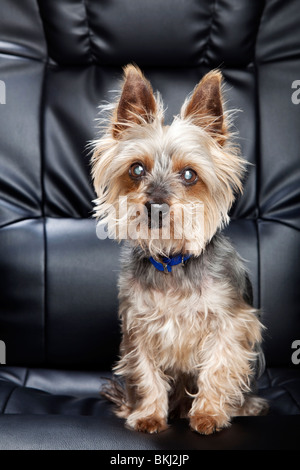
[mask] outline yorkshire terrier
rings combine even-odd
[[[92,173],[97,198],[95,202],[95,215],[107,229],[110,237],[125,241],[123,245],[122,265],[119,283],[119,313],[122,326],[122,338],[119,360],[114,368],[115,373],[121,379],[110,381],[103,391],[104,395],[117,405],[116,414],[125,419],[127,427],[150,433],[162,431],[168,427],[168,416],[188,417],[191,429],[206,435],[230,426],[233,416],[262,414],[267,408],[267,402],[255,395],[256,380],[265,365],[261,345],[263,327],[259,319],[259,311],[252,307],[252,290],[250,280],[242,260],[221,230],[229,221],[228,213],[237,193],[241,192],[246,163],[240,156],[237,146],[233,144],[228,113],[224,111],[221,71],[214,70],[205,75],[185,101],[179,116],[175,116],[171,125],[163,125],[164,108],[159,93],[154,94],[150,83],[137,66],[129,65],[125,67],[120,97],[111,106],[104,133],[93,142]],[[188,221],[182,230],[184,217]]]

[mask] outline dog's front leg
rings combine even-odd
[[[197,381],[198,391],[189,413],[191,428],[202,434],[209,434],[230,426],[230,421],[233,416],[238,415],[237,411],[242,409],[245,404],[245,396],[251,392],[250,386],[255,367],[257,356],[254,346],[261,338],[261,326],[253,308],[244,306],[234,313],[223,315],[222,321],[223,325],[215,323],[215,327],[203,341],[200,353],[200,367]]]
[[[123,350],[123,354],[116,369],[118,374],[125,378],[126,386],[126,394],[129,400],[130,406],[132,411],[127,418],[126,424],[131,428],[140,431],[151,433],[159,432],[167,428],[168,402],[168,397],[169,385],[162,372],[156,367],[143,344],[131,344],[130,348],[127,352]]]

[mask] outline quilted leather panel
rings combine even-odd
[[[40,107],[44,70],[44,64],[38,61],[26,59],[12,55],[0,55],[0,78],[6,85],[6,104],[0,105],[1,128],[0,151],[1,164],[0,179],[0,227],[30,217],[38,217],[42,214],[41,202],[42,198],[41,175],[41,145],[40,122]]]
[[[217,0],[192,1],[171,0],[144,2],[133,0],[126,2],[119,0],[104,1],[100,3],[96,0],[52,2],[43,0],[39,2],[51,59],[61,65],[86,65],[92,63],[103,65],[116,65],[134,62],[142,66],[178,66],[182,67],[208,64],[213,67],[223,64],[237,66],[245,66],[253,60],[256,35],[263,5],[259,0]]]
[[[282,71],[282,63],[263,64],[260,68],[258,78],[259,82],[261,130],[261,152],[263,156],[259,164],[260,172],[260,184],[259,201],[261,217],[270,220],[275,220],[280,223],[284,223],[300,230],[300,164],[300,133],[293,130],[300,128],[300,120],[299,105],[292,103],[292,93],[296,90],[292,89],[292,83],[299,77],[300,58],[284,61],[284,75]]]
[[[47,364],[51,365],[55,364],[70,368],[77,367],[81,368],[86,367],[104,369],[110,369],[113,361],[116,356],[119,342],[119,328],[117,316],[117,276],[119,269],[119,246],[110,240],[99,241],[96,235],[95,224],[94,220],[60,219],[59,223],[54,219],[47,219],[46,226],[47,250],[46,325],[45,332]]]
[[[276,62],[294,59],[300,60],[299,25],[300,12],[298,2],[293,0],[287,0],[283,2],[280,0],[266,0],[265,7],[261,20],[260,31],[257,52],[257,59],[260,64],[265,63]]]
[[[47,45],[45,40],[39,8],[36,0],[29,0],[25,2],[20,2],[8,0],[1,0],[1,26],[0,49],[0,54],[8,54],[16,57],[22,57],[30,59],[47,60]]]
[[[8,225],[0,230],[0,248],[1,270],[6,274],[1,276],[0,304],[0,311],[1,339],[6,343],[6,359],[8,364],[42,364],[45,359],[44,350],[45,315],[44,300],[45,265],[44,236],[42,219],[28,219]]]

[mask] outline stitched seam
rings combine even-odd
[[[209,47],[211,43],[211,35],[214,22],[217,0],[215,0],[212,2],[211,3],[210,22],[208,30],[207,40],[204,47],[203,54],[202,63],[208,63],[207,52],[208,54]]]
[[[255,190],[256,222],[257,247],[258,261],[257,271],[258,289],[258,308],[261,309],[261,260],[260,237],[259,222],[260,214],[259,199],[260,177],[260,167],[259,165],[260,161],[259,159],[261,155],[260,152],[261,147],[260,140],[260,110],[259,106],[260,102],[259,98],[258,81],[258,71],[256,65],[254,65],[255,96],[255,118],[256,122],[255,131],[255,154],[256,158],[255,163],[256,168],[255,181]]]
[[[13,393],[17,388],[17,386],[14,386],[8,395],[7,399],[4,406],[2,410],[2,414],[5,414],[6,409],[8,405],[9,401],[10,400]]]
[[[7,52],[2,49],[1,51],[0,49],[0,56],[11,57],[17,57],[21,59],[31,60],[36,62],[45,63],[47,62],[47,59],[43,58],[36,57],[28,55],[15,53],[11,51],[9,52]]]
[[[30,217],[25,217],[18,219],[15,220],[10,222],[4,223],[5,224],[1,225],[0,230],[11,226],[15,224],[21,223],[28,220],[38,220],[42,218],[42,216],[38,216],[34,217],[35,216],[28,216]]]
[[[255,148],[256,162],[255,160],[256,174],[255,184],[256,186],[256,204],[257,218],[260,218],[261,213],[260,212],[260,196],[261,176],[260,172],[261,142],[261,137],[260,105],[258,81],[258,69],[256,65],[254,65],[255,94],[255,116],[256,122],[255,131],[256,137]]]
[[[260,220],[256,219],[255,227],[256,227],[257,247],[257,275],[258,295],[258,309],[261,309],[261,259],[260,240],[259,221]]]
[[[29,368],[26,368],[26,371],[23,382],[23,387],[26,387],[27,386],[27,382],[29,374]]]
[[[87,0],[82,0],[83,4],[85,17],[85,21],[89,43],[89,58],[92,63],[94,60],[93,54],[92,51],[92,42],[90,26],[89,27],[88,13]]]
[[[11,226],[15,224],[21,223],[28,220],[36,220],[43,219],[43,215],[39,216],[30,216],[14,220],[15,221],[7,222],[0,226],[0,230],[4,229]],[[69,217],[66,215],[62,217],[58,216],[47,216],[47,218],[55,219],[59,219],[78,220],[91,220],[91,217],[82,217],[78,215],[77,217]],[[240,220],[238,219],[232,219],[235,220]],[[252,219],[248,219],[246,220],[250,220]]]
[[[284,226],[291,228],[299,232],[300,232],[300,229],[291,224],[284,221],[278,220],[274,218],[264,217],[266,216],[260,218],[262,219],[260,220],[264,221],[277,223]]]
[[[41,168],[40,182],[41,186],[41,208],[43,228],[43,239],[44,259],[43,265],[44,269],[43,278],[44,283],[43,290],[43,311],[44,315],[43,322],[43,345],[44,361],[46,358],[46,335],[47,313],[47,307],[46,303],[47,297],[46,285],[47,281],[46,274],[46,252],[47,248],[46,231],[45,201],[46,201],[44,176],[45,168],[45,110],[46,92],[47,70],[47,63],[44,70],[42,88],[41,95],[40,110],[40,114],[39,118],[40,122],[40,136]]]

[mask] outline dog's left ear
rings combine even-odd
[[[214,70],[205,75],[195,88],[191,96],[184,104],[181,110],[181,117],[184,119],[189,119],[198,126],[203,128],[215,138],[220,145],[224,144],[227,138],[227,127],[224,116],[223,109],[223,104],[221,88],[222,80],[222,75],[220,71]]]
[[[134,124],[140,124],[152,122],[155,116],[157,107],[156,102],[150,82],[145,77],[139,68],[130,64],[124,68],[124,78],[121,96],[114,115],[113,118],[112,134],[115,139],[119,139],[127,129],[128,129]]]

